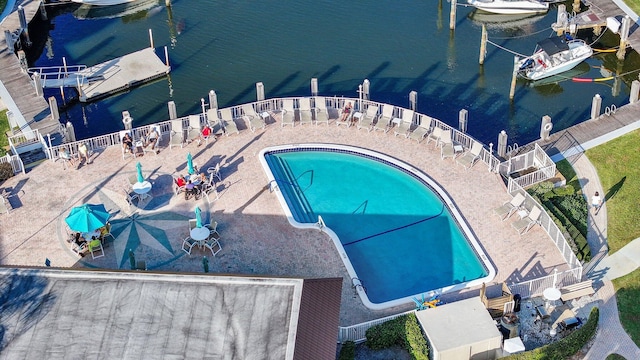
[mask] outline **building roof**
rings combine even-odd
[[[310,280],[290,278],[269,278],[137,272],[1,268],[3,301],[1,310],[4,333],[0,346],[1,355],[16,358],[93,358],[97,359],[156,358],[294,359],[294,352],[314,354],[314,350],[296,349],[298,330],[309,328],[332,333],[331,354],[334,359],[339,314],[334,305],[318,310],[331,320],[325,322],[330,328],[301,319],[302,297],[305,282]],[[332,299],[340,304],[341,279],[314,279],[324,293],[323,299]],[[305,291],[313,293],[318,286],[311,286]],[[315,347],[321,347],[327,343],[320,341]],[[329,349],[319,349],[321,354]]]
[[[416,312],[416,315],[430,342],[431,346],[441,352],[498,338],[501,340],[502,336],[491,316],[478,297],[475,297],[459,301]]]

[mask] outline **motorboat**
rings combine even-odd
[[[97,6],[85,4],[80,5],[73,13],[74,17],[81,20],[90,19],[122,18],[130,17],[135,18],[145,18],[152,8],[159,8],[159,0],[135,0],[133,1],[117,5],[103,6]]]
[[[542,40],[537,45],[533,55],[520,60],[518,64],[518,73],[523,77],[530,80],[537,80],[559,74],[575,67],[593,54],[593,49],[585,41],[578,39],[574,39],[556,36]]]
[[[547,2],[535,0],[467,0],[470,5],[484,11],[499,14],[518,14],[543,13],[548,11],[549,7],[549,3]]]
[[[72,2],[96,6],[104,6],[119,5],[135,1],[137,0],[72,0]]]
[[[511,28],[524,31],[528,27],[545,17],[545,14],[526,13],[522,14],[501,14],[491,13],[480,9],[476,9],[469,13],[468,18],[473,22],[479,25],[484,25],[489,29],[506,29]]]

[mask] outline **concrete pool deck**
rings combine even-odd
[[[339,276],[344,277],[340,324],[347,326],[412,309],[412,304],[381,311],[373,311],[365,308],[351,285],[351,280],[331,240],[321,231],[296,229],[289,225],[274,194],[269,192],[266,177],[257,157],[261,149],[273,145],[317,142],[346,144],[374,150],[402,160],[423,171],[444,187],[460,210],[497,270],[496,282],[516,283],[568,268],[559,251],[539,226],[520,237],[510,223],[516,218],[502,222],[491,210],[510,199],[500,178],[480,162],[468,171],[450,159],[441,160],[439,152],[431,144],[419,143],[387,133],[358,131],[355,127],[347,128],[331,125],[283,127],[278,122],[254,133],[245,129],[238,135],[224,136],[199,148],[193,143],[182,148],[163,148],[158,155],[148,154],[143,157],[123,160],[119,146],[108,148],[93,155],[91,164],[64,170],[62,163],[48,161],[5,182],[2,186],[12,191],[11,203],[15,208],[11,213],[0,215],[0,264],[6,266],[43,266],[47,258],[53,267],[92,267],[129,270],[128,249],[135,251],[137,260],[145,260],[150,271],[175,272],[202,272],[202,256],[209,255],[210,273],[286,276],[310,278]],[[64,219],[71,208],[84,203],[103,203],[112,214],[115,239],[105,248],[106,256],[93,260],[88,256],[81,258],[71,251],[65,239]],[[222,162],[222,180],[219,184],[220,198],[209,206],[205,200],[196,201],[173,195],[171,174],[186,173],[186,156],[190,151],[201,170]],[[190,257],[181,250],[182,239],[188,235],[187,218],[193,218],[196,204],[203,210],[205,220],[217,221],[223,249],[215,258],[196,247]],[[123,191],[137,161],[141,162],[144,174],[152,183],[151,198],[142,203],[143,209],[127,206]],[[444,296],[444,300],[465,297],[478,293],[474,291]],[[165,133],[161,144],[166,146],[168,138]],[[426,264],[425,271],[437,271]]]

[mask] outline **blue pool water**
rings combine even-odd
[[[485,278],[490,274],[489,266],[481,261],[479,249],[475,249],[467,234],[458,226],[464,220],[455,218],[439,194],[424,181],[391,164],[369,156],[362,156],[350,151],[339,150],[295,148],[266,152],[264,158],[269,167],[273,181],[278,187],[295,223],[316,224],[320,215],[325,223],[337,236],[339,251],[344,250],[349,259],[344,259],[348,269],[352,266],[356,277],[363,284],[369,301],[374,304],[392,304],[401,299],[412,301],[411,297],[432,291],[439,291]]]

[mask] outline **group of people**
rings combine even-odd
[[[83,258],[89,251],[89,244],[91,241],[98,240],[102,243],[104,243],[104,237],[109,233],[110,229],[110,225],[108,222],[106,225],[96,230],[99,234],[98,236],[92,235],[89,241],[84,237],[82,233],[78,232],[72,233],[68,241],[72,244],[72,250],[78,254]]]
[[[59,157],[74,168],[77,169],[77,165],[76,160],[67,147],[62,147],[59,153]],[[84,159],[85,164],[91,164],[89,157],[89,151],[87,146],[85,142],[81,142],[78,146],[78,159],[80,162]]]
[[[180,188],[184,187],[185,193],[185,200],[189,200],[193,196],[197,201],[205,188],[208,184],[208,179],[204,173],[200,173],[195,181],[188,179],[182,175],[179,175],[176,180],[176,185]]]

